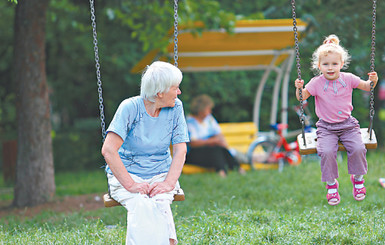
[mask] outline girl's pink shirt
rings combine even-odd
[[[358,87],[361,79],[357,76],[353,74],[349,73],[341,72],[340,77],[336,80],[328,80],[322,75],[312,78],[306,86],[308,92],[315,97],[315,104],[316,114],[318,118],[323,120],[329,123],[336,123],[341,122],[350,117],[353,109],[352,100],[352,95],[353,89]]]

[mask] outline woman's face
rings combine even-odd
[[[160,93],[158,97],[160,99],[162,107],[174,107],[175,105],[175,100],[176,100],[178,95],[181,94],[181,91],[178,85],[171,87],[168,92],[164,93]]]
[[[207,117],[208,115],[212,113],[212,108],[211,106],[207,106],[206,108],[201,111],[200,116],[203,118]]]

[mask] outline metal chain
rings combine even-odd
[[[292,7],[292,12],[293,24],[294,38],[295,42],[296,60],[296,65],[298,77],[298,79],[301,79],[301,70],[300,59],[299,46],[298,31],[297,26],[296,13],[295,0],[293,0],[291,1]]]
[[[174,0],[174,64],[177,68],[178,66],[178,0]]]
[[[106,136],[105,121],[104,111],[103,98],[103,94],[101,76],[99,59],[98,48],[98,44],[96,26],[96,21],[94,4],[94,0],[90,0],[90,5],[91,19],[93,31],[93,39],[95,58],[95,62],[97,81],[98,88],[99,104],[100,116],[101,124],[102,138],[104,142]],[[174,65],[178,68],[178,0],[174,0]]]
[[[370,67],[370,71],[374,73],[375,67],[375,47],[376,27],[376,0],[373,0],[373,6],[372,23],[372,27],[371,46],[371,52]],[[374,107],[374,82],[370,82],[370,115],[369,134],[369,139],[372,140],[372,136],[373,122],[375,112]]]
[[[106,136],[105,121],[104,111],[103,98],[103,94],[101,76],[99,59],[98,48],[97,34],[96,27],[96,21],[94,5],[94,0],[90,0],[90,5],[91,19],[93,31],[93,41],[94,47],[95,61],[96,73],[98,89],[99,103],[100,116],[101,124],[102,137],[102,141],[104,141]]]
[[[296,12],[295,0],[291,1],[292,8],[293,28],[295,44],[296,60],[297,74],[298,79],[301,80],[301,67],[300,63],[299,42],[298,35],[297,31],[298,31],[297,27]],[[299,88],[300,108],[300,121],[302,125],[302,133],[303,143],[306,147],[305,130],[304,132],[305,122],[305,118],[304,114],[303,101],[302,88]]]
[[[370,69],[372,73],[375,69],[375,46],[376,28],[376,0],[373,0],[373,6],[372,23],[372,30],[371,35],[372,33],[371,40],[371,58],[370,63],[371,61]]]

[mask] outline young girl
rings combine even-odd
[[[313,53],[312,62],[312,68],[319,74],[308,82],[303,89],[304,81],[297,79],[295,82],[297,99],[299,100],[299,89],[303,88],[302,92],[303,100],[306,100],[311,95],[315,97],[315,110],[319,120],[316,124],[317,130],[317,150],[318,154],[321,158],[321,169],[322,175],[321,180],[326,183],[326,187],[328,191],[326,198],[330,205],[337,205],[340,201],[340,196],[338,192],[338,167],[336,159],[338,148],[338,141],[342,142],[347,150],[348,162],[348,172],[351,176],[350,178],[353,185],[353,196],[355,200],[360,201],[364,199],[366,195],[363,176],[367,173],[366,148],[361,139],[359,122],[351,115],[353,109],[352,102],[352,92],[354,88],[370,91],[370,81],[374,82],[375,87],[378,80],[377,72],[372,72],[368,73],[369,77],[368,81],[361,80],[359,77],[353,74],[339,71],[343,68],[346,68],[350,60],[350,56],[345,48],[339,45],[339,38],[335,35],[331,35],[326,38],[321,46]]]

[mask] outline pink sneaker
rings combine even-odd
[[[336,183],[334,185],[330,185],[326,184],[326,189],[337,189],[337,192],[332,194],[327,193],[326,197],[329,205],[334,206],[339,204],[340,202],[340,196],[338,192],[339,183],[336,179]]]
[[[364,184],[364,179],[363,179],[360,181],[358,181],[354,179],[354,175],[351,175],[350,179],[353,185],[353,196],[355,200],[360,201],[364,199],[365,199],[366,195],[366,188],[364,187],[360,189],[356,188],[355,185],[360,184]]]

